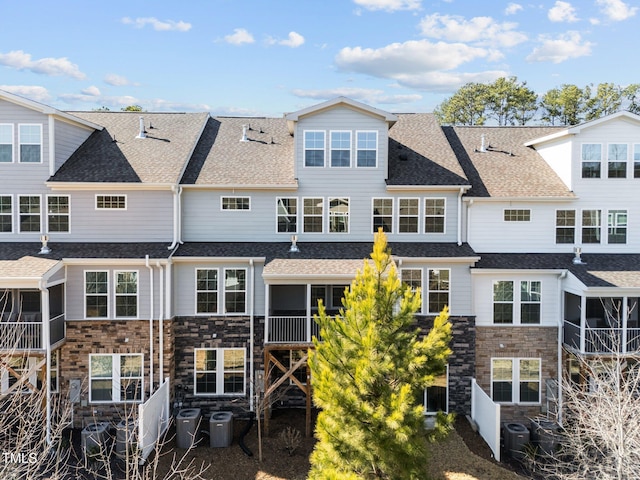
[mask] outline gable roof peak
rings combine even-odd
[[[344,96],[339,96],[332,99],[291,113],[285,114],[285,118],[289,123],[298,121],[301,117],[314,114],[318,112],[342,105],[346,105],[369,114],[381,117],[389,124],[389,128],[398,120],[397,116],[393,114],[352,99]]]

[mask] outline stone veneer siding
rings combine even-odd
[[[247,316],[207,317],[175,317],[175,355],[176,361],[175,386],[182,389],[184,393],[183,407],[200,407],[205,415],[216,410],[232,410],[238,414],[247,413],[249,409],[250,381],[250,354],[251,343],[250,334],[251,318]],[[240,396],[194,396],[194,348],[246,348],[246,379],[245,394]],[[254,369],[260,370],[263,363],[263,352],[262,348],[264,332],[264,317],[254,317]]]
[[[60,350],[60,395],[67,399],[69,393],[69,380],[74,379],[81,379],[82,383],[81,403],[73,405],[74,427],[81,427],[94,420],[108,420],[118,423],[123,416],[125,409],[135,404],[90,404],[88,391],[89,385],[89,354],[142,353],[144,365],[144,380],[145,400],[149,395],[149,370],[150,366],[149,347],[149,321],[139,320],[117,321],[113,320],[67,321],[66,328],[66,340]],[[164,374],[173,384],[173,374],[175,370],[173,336],[173,320],[164,320]],[[154,385],[158,385],[159,358],[158,321],[154,321]]]
[[[480,326],[476,328],[476,379],[480,387],[489,395],[491,391],[491,359],[500,357],[507,358],[541,358],[541,404],[532,406],[501,404],[501,421],[517,421],[529,423],[527,419],[546,413],[546,395],[545,380],[558,378],[557,366],[558,356],[558,327],[512,326],[489,327]]]
[[[458,317],[450,316],[449,319],[452,325],[452,341],[450,345],[452,352],[449,358],[449,384],[449,412],[465,415],[471,413],[471,379],[474,375],[475,367],[476,330],[474,317]],[[418,324],[422,331],[426,334],[433,326],[434,317],[419,317]]]

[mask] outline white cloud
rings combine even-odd
[[[523,10],[523,9],[522,5],[515,3],[509,3],[505,9],[504,14],[507,15],[513,15],[517,13],[519,11]]]
[[[560,63],[570,59],[591,55],[591,49],[594,44],[591,42],[583,41],[579,33],[575,31],[570,31],[553,38],[547,35],[541,35],[539,39],[543,45],[536,47],[531,54],[526,57],[527,62],[545,62]]]
[[[511,47],[528,40],[526,35],[515,30],[518,24],[511,22],[498,23],[492,17],[475,17],[467,20],[463,17],[455,15],[443,15],[437,13],[424,17],[420,23],[421,33],[427,37],[456,42],[468,42],[480,45],[491,45],[503,47]]]
[[[278,40],[272,37],[268,37],[266,41],[268,45],[278,45],[287,46],[292,48],[296,48],[304,44],[305,40],[303,36],[292,30],[289,34],[287,39],[283,40]]]
[[[51,97],[46,88],[39,86],[8,85],[0,85],[0,89],[19,96],[38,102],[43,103],[47,103],[51,101]]]
[[[175,102],[162,99],[141,99],[133,96],[125,95],[123,96],[93,95],[89,92],[84,91],[79,94],[63,94],[59,96],[60,100],[70,105],[74,105],[76,109],[89,109],[98,108],[103,106],[108,108],[113,111],[118,111],[122,108],[131,105],[140,105],[147,111],[162,112],[160,111],[174,112],[197,111],[195,112],[210,111],[210,106],[206,104],[195,104]]]
[[[421,0],[354,0],[354,3],[365,8],[365,9],[374,11],[377,10],[382,10],[390,12],[401,10],[416,10],[421,8]]]
[[[301,98],[310,98],[316,100],[327,100],[341,96],[343,96],[370,104],[402,104],[416,102],[422,100],[422,95],[414,94],[385,95],[384,90],[347,87],[342,88],[311,90],[295,89],[290,93]]]
[[[92,96],[100,96],[101,94],[100,90],[95,86],[91,86],[87,88],[82,90],[82,94]]]
[[[344,48],[339,52],[335,59],[336,66],[343,71],[360,73],[382,78],[392,78],[402,85],[417,88],[430,88],[451,90],[450,86],[458,86],[473,80],[459,81],[466,78],[489,77],[493,80],[493,73],[465,74],[461,73],[447,72],[474,60],[495,58],[500,55],[489,49],[473,47],[460,43],[447,43],[443,42],[433,43],[427,40],[391,44],[379,49],[364,49],[360,47]]]
[[[552,8],[548,12],[548,17],[550,21],[555,22],[574,22],[578,21],[576,14],[576,10],[570,3],[559,0],[557,0]]]
[[[125,17],[121,20],[123,24],[132,25],[136,28],[143,28],[147,25],[151,25],[154,30],[159,31],[176,31],[185,32],[190,30],[192,26],[191,24],[186,22],[169,20],[161,21],[154,17],[140,17],[132,20],[130,17]]]
[[[224,41],[231,44],[235,45],[250,44],[255,42],[253,35],[243,28],[235,28],[233,34],[228,35],[224,37]]]
[[[44,58],[36,60],[32,60],[31,55],[26,53],[21,50],[16,50],[4,54],[0,53],[0,64],[14,69],[30,71],[37,74],[42,74],[52,76],[68,76],[80,80],[86,79],[86,75],[79,70],[78,66],[70,62],[67,57],[55,58]]]
[[[106,83],[113,86],[123,86],[132,85],[132,81],[131,83],[126,77],[120,75],[114,74],[107,74],[104,78],[105,83]]]
[[[602,7],[601,10],[610,21],[620,21],[625,20],[635,15],[638,11],[638,7],[632,7],[620,0],[596,0],[597,4]]]

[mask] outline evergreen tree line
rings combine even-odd
[[[572,84],[564,84],[539,95],[527,86],[526,82],[519,82],[517,77],[501,77],[491,83],[466,83],[450,97],[437,106],[434,112],[441,124],[452,125],[475,125],[496,124],[500,126],[533,124],[540,125],[575,125],[585,121],[590,121],[621,110],[627,110],[640,115],[640,82],[625,87],[609,83],[590,84],[582,88]]]

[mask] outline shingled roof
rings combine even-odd
[[[209,113],[159,113],[137,112],[72,112],[75,116],[103,126],[103,130],[94,132],[71,156],[50,180],[56,182],[98,182],[174,184],[178,182],[204,127],[209,117]],[[144,117],[145,138],[136,138],[140,131],[140,117]]]
[[[559,131],[560,127],[476,127],[461,126],[457,127],[442,127],[473,188],[466,195],[478,197],[505,197],[509,198],[520,197],[529,198],[542,197],[563,197],[572,198],[573,194],[541,156],[531,147],[524,146],[525,142]],[[481,151],[483,134],[485,139],[485,151]]]
[[[470,184],[448,141],[433,114],[397,114],[398,120],[389,131],[389,172],[388,185],[465,185]]]
[[[182,183],[195,185],[236,186],[258,187],[263,186],[296,186],[297,182],[294,176],[294,141],[288,130],[286,120],[282,118],[271,118],[259,117],[247,118],[215,117],[209,121],[196,151],[185,172]],[[246,141],[240,141],[243,137],[243,125],[247,125]]]

